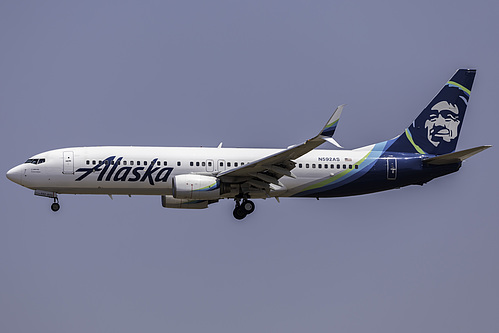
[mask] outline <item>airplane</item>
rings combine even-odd
[[[110,146],[65,148],[47,151],[31,157],[24,163],[9,170],[6,175],[9,180],[35,191],[35,195],[54,199],[51,208],[54,212],[60,209],[58,194],[95,194],[116,195],[161,195],[162,206],[166,208],[203,209],[222,199],[233,199],[236,203],[232,214],[238,221],[255,211],[254,199],[293,197],[327,198],[360,195],[404,187],[410,185],[422,185],[433,179],[458,171],[464,160],[490,147],[486,145],[455,152],[476,71],[472,69],[459,69],[411,124],[399,135],[392,139],[351,150],[315,149],[327,141],[341,148],[333,138],[344,105],[339,106],[319,133],[305,142],[282,149],[224,148],[221,143],[217,148],[153,147],[130,147]]]

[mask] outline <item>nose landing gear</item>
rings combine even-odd
[[[60,208],[60,206],[58,198],[56,194],[53,197],[54,201],[51,206],[52,211],[57,212]]]
[[[54,201],[51,206],[52,211],[57,212],[60,208],[59,199],[58,201],[57,193],[55,192],[51,192],[40,190],[35,190],[35,195],[44,197],[53,198]]]
[[[54,203],[52,203],[51,207],[52,211],[57,212],[60,208],[60,204],[58,202],[58,198],[54,198]]]
[[[252,213],[255,209],[255,204],[251,201],[247,199],[243,199],[242,203],[240,203],[240,199],[236,199],[236,205],[233,212],[233,216],[238,220],[240,220],[244,219],[247,215]]]

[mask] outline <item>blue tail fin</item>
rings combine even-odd
[[[406,152],[437,155],[447,154],[455,151],[458,140],[476,71],[469,69],[459,69],[409,127],[398,137],[394,141],[388,150],[396,152]]]

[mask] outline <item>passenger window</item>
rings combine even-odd
[[[96,165],[96,161],[94,159],[92,162],[93,165]]]
[[[234,162],[234,166],[237,167],[238,167],[238,162]]]
[[[220,167],[223,167],[223,162],[220,162]]]
[[[202,166],[205,167],[206,165],[206,163],[204,162],[202,162]]]
[[[157,166],[161,166],[161,162],[159,161],[157,161]]]
[[[191,160],[190,165],[191,167],[195,165],[194,164]]]
[[[165,166],[167,166],[167,161],[164,161],[163,164]]]
[[[344,169],[346,169],[346,165],[344,163],[343,168]]]
[[[86,164],[89,165],[90,165],[90,161],[88,160],[86,160]]]
[[[140,166],[140,161],[137,161],[137,166]]]
[[[318,168],[321,169],[322,168],[322,164],[318,164]]]
[[[148,165],[147,164],[147,161],[144,161],[144,166]]]
[[[328,167],[327,163],[326,165],[325,163],[324,168],[327,169]]]
[[[300,168],[302,168],[302,164],[301,163],[297,166]]]
[[[308,163],[304,166],[307,168],[309,168],[309,164]]]
[[[339,169],[341,168],[340,164],[337,164],[336,168]]]
[[[181,162],[179,160],[177,163],[177,166],[181,166]]]
[[[352,165],[349,165],[349,169],[352,169]]]
[[[358,169],[360,167],[357,165],[355,165],[355,169]]]
[[[231,162],[227,162],[227,167],[231,167]]]
[[[241,166],[242,166],[246,163],[243,162],[241,162]]]
[[[312,164],[312,168],[315,168],[317,166],[314,164]]]
[[[130,165],[134,165],[134,161],[130,161]]]
[[[208,163],[208,166],[212,167],[210,166],[212,166],[212,162],[210,160]]]
[[[127,165],[127,161],[123,161],[123,165]]]

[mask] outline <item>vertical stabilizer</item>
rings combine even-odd
[[[419,115],[415,120],[394,142],[388,150],[399,152],[414,152],[422,154],[442,155],[455,151],[460,132],[463,122],[473,83],[476,72],[474,69],[459,69]]]

